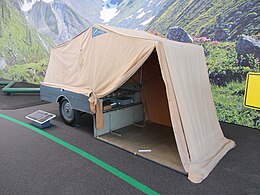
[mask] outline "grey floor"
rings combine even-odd
[[[235,141],[237,145],[235,149],[231,150],[217,165],[207,178],[200,184],[194,184],[189,181],[186,176],[170,169],[153,162],[132,154],[116,147],[93,138],[93,132],[91,124],[91,118],[87,115],[82,115],[79,127],[71,127],[64,124],[58,114],[58,106],[51,104],[45,104],[18,109],[4,110],[0,108],[1,113],[25,122],[30,123],[25,117],[28,114],[39,109],[47,111],[58,115],[52,122],[53,126],[45,131],[91,154],[128,175],[161,194],[256,194],[260,194],[260,131],[248,128],[225,123],[221,123],[222,128],[225,136]],[[57,144],[26,128],[0,118],[0,195],[13,194],[90,194],[143,194],[138,190],[122,180],[73,152]],[[16,99],[19,104],[23,104],[24,98],[15,95]],[[0,93],[0,102],[8,107],[8,101],[4,103]]]
[[[39,94],[20,94],[18,93],[10,95],[7,95],[1,91],[1,90],[4,86],[5,85],[0,85],[0,108],[2,110],[10,110],[15,109],[22,108],[39,105],[47,103],[47,102],[40,101]],[[12,87],[19,88],[38,88],[39,86],[40,85],[31,84],[23,82],[18,82]],[[0,81],[4,80],[6,79],[0,79]]]

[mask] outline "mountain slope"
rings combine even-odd
[[[47,59],[49,55],[49,49],[53,43],[50,38],[39,33],[36,30],[33,26],[29,24],[23,14],[8,1],[2,0],[0,2],[1,13],[0,18],[0,77],[8,78],[18,80],[29,80],[33,82],[36,82],[35,78],[40,76],[36,74],[44,74],[39,72],[34,74],[35,70],[30,75],[31,70],[28,65],[26,68],[23,64],[35,64],[40,62],[42,64],[47,63]],[[27,79],[22,75],[23,73],[27,74]],[[19,70],[20,74],[16,73],[19,72],[14,70]]]
[[[66,4],[70,7],[79,15],[85,20],[92,24],[99,23],[103,22],[99,19],[100,11],[102,8],[103,0],[59,0],[62,2]]]
[[[28,23],[25,18],[19,11],[12,7],[8,1],[2,0],[0,3],[1,10],[0,23],[0,53],[2,59],[4,59],[7,65],[21,64],[29,62],[35,62],[39,59],[48,57],[49,53],[48,51],[50,46],[52,43],[50,39],[38,33],[35,28]]]
[[[28,21],[37,28],[39,32],[49,35],[54,39],[55,43],[59,44],[72,38],[80,33],[88,27],[89,27],[89,23],[85,21],[68,6],[64,3],[56,0],[52,3],[46,3],[42,1],[36,2],[31,9],[27,12],[28,17]]]
[[[161,33],[166,34],[170,26],[181,26],[192,35],[197,36],[208,36],[213,37],[216,30],[221,29],[228,33],[230,40],[236,39],[238,35],[243,34],[255,34],[259,33],[260,27],[260,19],[259,15],[260,11],[260,2],[257,0],[220,0],[168,0],[168,2],[160,12],[153,20],[150,24],[149,30],[163,32]]]
[[[153,18],[155,18],[162,8],[167,4],[167,0],[134,0],[122,0],[124,1],[119,1],[120,3],[118,7],[119,14],[108,24],[122,27],[136,29],[147,29],[148,24],[152,21]]]

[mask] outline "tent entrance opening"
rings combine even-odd
[[[168,103],[165,85],[162,76],[158,58],[156,50],[154,51],[138,71],[121,87],[103,99],[103,106],[104,128],[101,130],[96,130],[94,124],[94,134],[98,139],[102,140],[131,152],[139,155],[180,172],[185,172],[180,159],[173,132]]]

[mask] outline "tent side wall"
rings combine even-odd
[[[201,182],[210,172],[215,166],[218,161],[231,149],[235,146],[235,143],[231,140],[226,139],[223,134],[217,117],[210,86],[205,59],[203,48],[199,46],[168,41],[164,41],[163,45],[165,52],[174,92],[176,96],[176,99],[181,120],[184,131],[185,138],[189,153],[191,163],[189,169],[189,179],[194,182],[197,183]]]

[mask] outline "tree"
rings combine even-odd
[[[31,33],[28,27],[28,23],[26,23],[26,36],[25,40],[27,44],[31,46],[32,44],[32,42]]]
[[[2,6],[2,19],[4,20],[5,19],[4,10],[4,5],[2,4],[1,8]]]
[[[0,38],[2,38],[3,34],[2,24],[0,20]]]
[[[28,39],[28,24],[26,22],[26,35],[25,40],[27,43]]]
[[[9,20],[11,17],[11,13],[9,9],[7,10],[8,16]]]
[[[31,33],[30,29],[28,35],[29,41],[29,45],[32,46],[32,40],[31,35]]]

